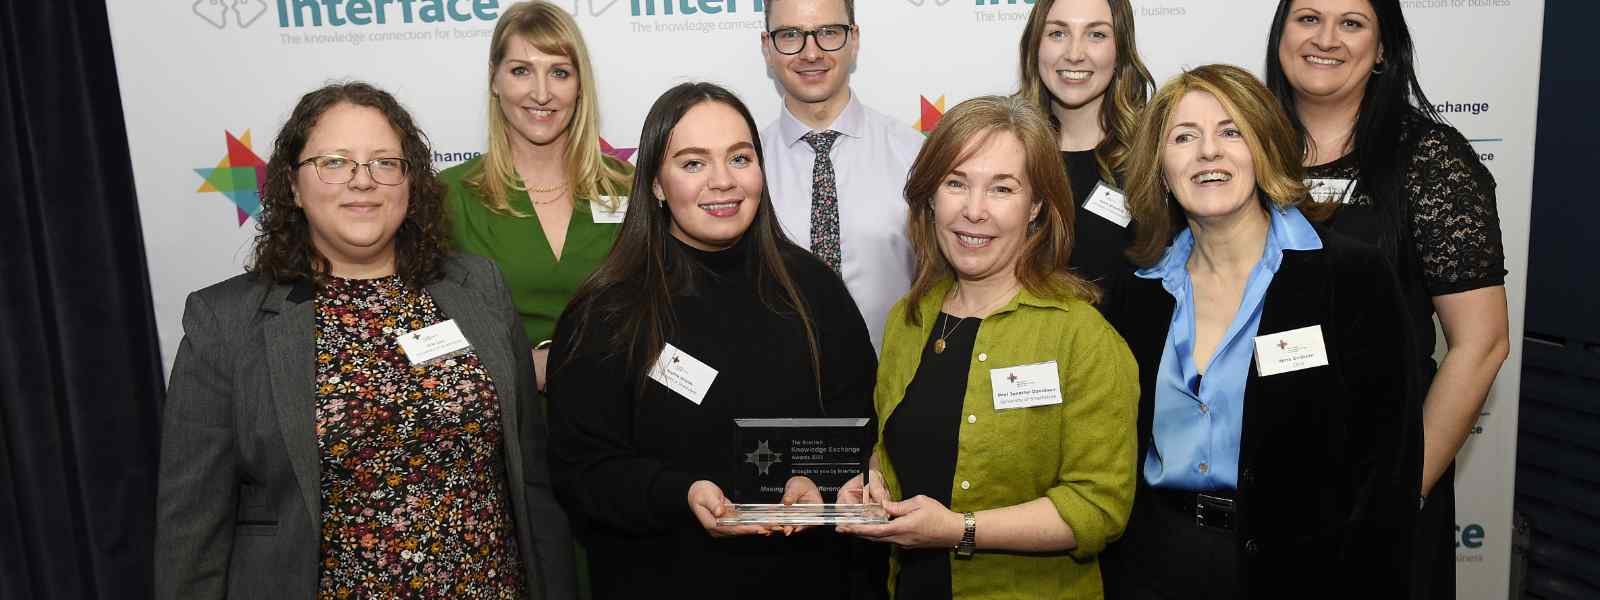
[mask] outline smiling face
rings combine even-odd
[[[1297,0],[1292,5],[1285,23],[1278,49],[1278,57],[1287,79],[1299,98],[1338,102],[1351,101],[1359,102],[1374,67],[1381,60],[1382,50],[1375,13],[1368,0]]]
[[[505,56],[495,68],[491,86],[501,113],[509,127],[513,148],[528,145],[542,146],[565,141],[567,132],[578,106],[580,84],[575,64],[570,57],[545,53],[518,34],[507,38]]]
[[[1037,57],[1040,76],[1053,99],[1053,105],[1056,110],[1098,109],[1117,67],[1117,54],[1110,6],[1105,0],[1057,0],[1048,12]]]
[[[409,200],[407,180],[403,179],[395,186],[374,182],[367,167],[356,168],[355,175],[349,182],[340,184],[324,183],[313,165],[307,164],[296,169],[292,187],[296,205],[304,211],[310,228],[313,246],[330,264],[334,276],[374,276],[388,273],[372,272],[371,266],[386,264],[390,273],[394,266],[394,236],[406,216]],[[317,119],[296,162],[319,156],[339,156],[363,163],[378,158],[399,158],[404,156],[400,137],[384,115],[377,109],[341,102],[328,109]],[[331,179],[336,173],[324,174]]]
[[[999,131],[968,143],[961,153],[968,157],[958,162],[941,182],[932,199],[936,238],[939,249],[959,279],[965,281],[989,281],[1014,279],[1018,260],[1027,241],[1030,223],[1038,216],[1041,206],[1027,180],[1025,160],[1026,152],[1020,140],[1011,132]]]
[[[783,54],[774,49],[769,34],[763,33],[761,37],[763,55],[767,64],[780,83],[788,99],[806,104],[826,104],[847,102],[849,72],[854,64],[859,47],[859,27],[849,31],[849,39],[843,47],[833,51],[823,51],[812,38],[807,38],[802,51],[791,55]],[[770,32],[790,27],[809,31],[825,25],[850,25],[851,21],[842,0],[783,0],[768,4],[767,11]]]
[[[1257,188],[1251,150],[1240,128],[1214,95],[1201,91],[1194,91],[1185,95],[1176,106],[1164,134],[1162,149],[1163,176],[1165,184],[1191,219],[1200,220],[1224,219],[1240,214],[1242,210],[1259,205]]]
[[[664,200],[672,218],[671,233],[677,239],[694,248],[707,251],[718,251],[736,244],[753,221],[758,211],[764,182],[762,168],[758,161],[753,133],[737,110],[721,102],[707,101],[691,107],[672,130],[659,173],[652,186],[656,198]]]

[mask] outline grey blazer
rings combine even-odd
[[[154,576],[157,599],[313,598],[317,592],[320,554],[320,459],[314,427],[314,301],[287,285],[273,285],[246,273],[189,295],[183,317],[184,336],[175,360],[164,407]],[[500,273],[490,261],[476,256],[449,257],[444,279],[425,287],[440,308],[457,322],[493,379],[502,403],[506,463],[520,549],[525,562],[531,599],[565,600],[576,596],[572,543],[567,519],[553,497],[546,460],[546,421],[536,398],[529,346]]]

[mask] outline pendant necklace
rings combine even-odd
[[[945,340],[948,336],[956,331],[966,319],[961,317],[954,326],[947,329],[949,314],[944,312],[940,327],[941,331],[940,337],[934,341],[933,347],[935,354],[942,354],[947,345]],[[1000,295],[1000,302],[997,304],[1002,304],[1011,298],[1014,292],[1010,291]],[[995,307],[997,303],[992,303],[977,314],[986,315],[988,310]]]
[[[939,338],[934,341],[933,347],[935,354],[942,354],[946,346],[946,338],[963,324],[965,319],[958,319],[954,327],[945,328],[948,326],[949,315],[945,313],[941,322],[941,333]]]

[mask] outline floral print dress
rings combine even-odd
[[[491,379],[474,352],[422,366],[412,366],[396,342],[398,336],[448,319],[425,290],[412,290],[396,276],[365,280],[334,278],[316,295],[316,430],[321,459],[322,525],[318,598],[523,598],[525,585],[505,473],[501,406]]]

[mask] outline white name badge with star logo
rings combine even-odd
[[[1304,182],[1313,201],[1319,203],[1348,203],[1353,201],[1354,180],[1339,178],[1308,178]]]
[[[1322,366],[1327,366],[1329,362],[1320,325],[1313,326],[1254,337],[1256,365],[1258,374],[1263,377]]]
[[[628,204],[628,197],[624,196],[613,197],[609,196],[601,196],[601,201],[589,203],[594,223],[611,224],[618,224],[623,222],[625,218]],[[615,210],[608,209],[605,204],[613,201],[617,202]]]
[[[473,347],[465,337],[454,320],[449,319],[415,331],[399,335],[397,341],[413,366],[418,366],[466,353]]]
[[[667,342],[654,365],[647,375],[652,379],[686,398],[697,405],[701,403],[719,372]]]
[[[1131,221],[1131,215],[1128,210],[1124,193],[1113,188],[1102,182],[1098,182],[1083,206],[1091,212],[1125,229]]]
[[[1059,370],[1056,361],[1051,361],[1003,368],[991,369],[991,379],[995,411],[1002,410],[1059,404],[1063,402],[1060,390]]]

